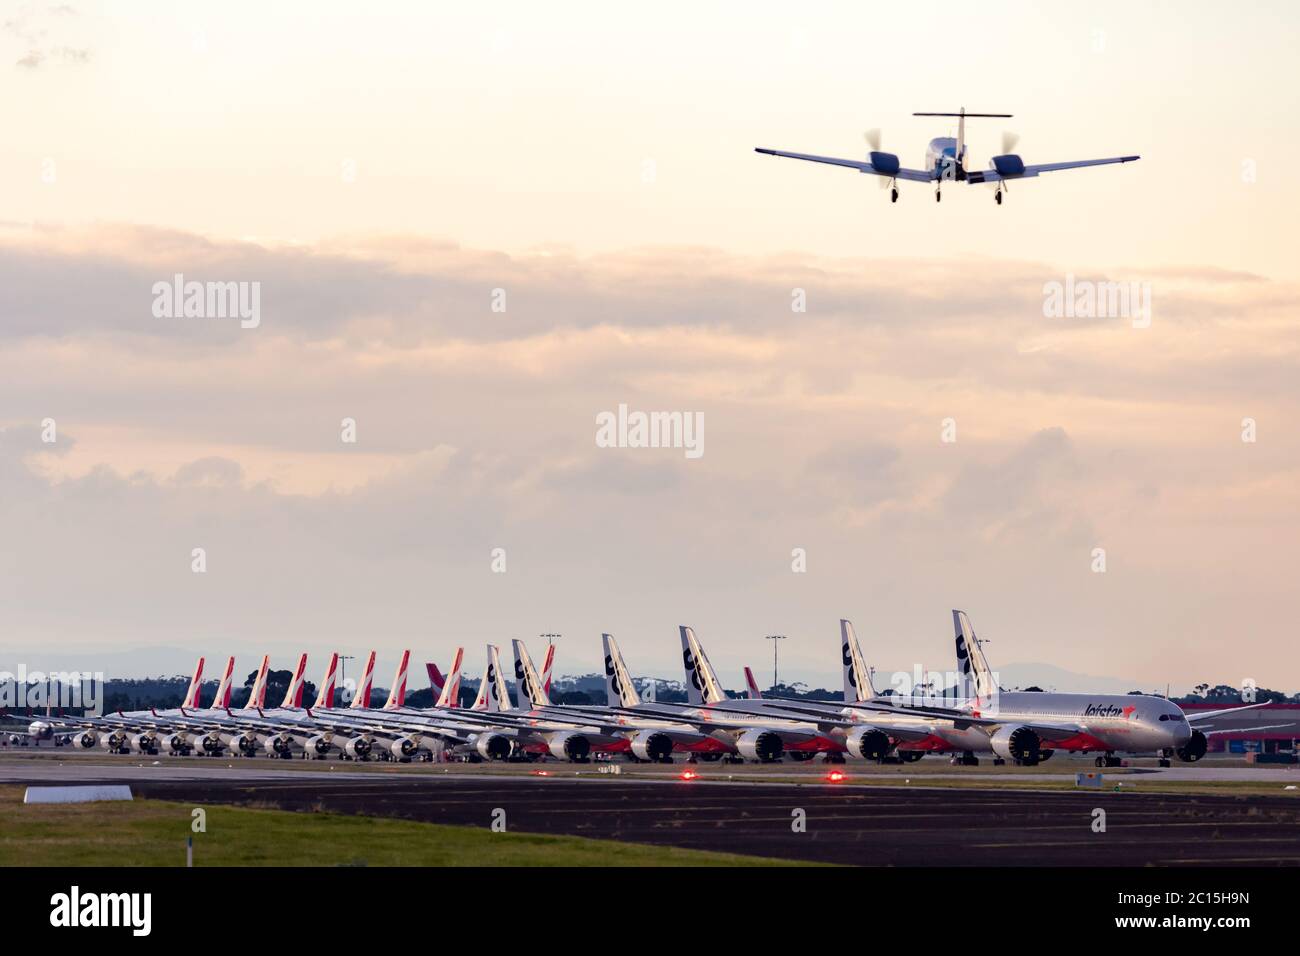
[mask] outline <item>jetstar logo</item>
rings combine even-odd
[[[691,683],[696,690],[702,692],[703,690],[697,667],[691,650],[687,649],[683,653],[684,666],[690,677]]]
[[[849,685],[855,689],[858,689],[854,665],[850,652],[850,644],[846,641],[842,647],[842,660],[844,665],[847,669],[846,673]]]
[[[1112,704],[1091,704],[1086,707],[1083,713],[1084,716],[1107,717],[1122,717],[1128,720],[1137,709],[1132,705],[1122,707]]]

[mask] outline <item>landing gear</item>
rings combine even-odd
[[[941,190],[938,188],[936,188],[935,199],[936,203],[941,201]]]
[[[899,193],[896,187],[891,187],[891,203],[897,203]]]
[[[999,205],[1001,205],[1003,201],[1003,195],[1000,187],[995,193],[995,202]]]
[[[1005,765],[1005,759],[998,757],[993,758],[993,766],[1001,766]]]
[[[978,757],[975,756],[973,752],[967,751],[958,756],[954,756],[951,761],[952,765],[961,766],[978,766],[980,761]]]
[[[1118,767],[1122,764],[1120,758],[1115,756],[1111,752],[1103,756],[1098,756],[1095,760],[1095,766],[1099,768],[1111,768]]]

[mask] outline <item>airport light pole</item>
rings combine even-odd
[[[346,688],[346,661],[355,659],[354,655],[340,655],[339,659],[341,671],[340,672],[340,684]]]
[[[774,666],[773,690],[774,692],[778,684],[778,655],[779,641],[787,639],[787,635],[768,635],[764,638],[773,642]]]
[[[549,646],[554,641],[552,640],[562,637],[562,634],[556,633],[543,633],[538,635],[539,637],[546,640]]]

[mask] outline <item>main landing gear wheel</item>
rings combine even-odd
[[[995,202],[999,205],[1001,205],[1003,201],[1003,195],[1001,189],[1000,189],[995,192]]]
[[[941,190],[936,188],[935,198],[936,202],[941,202]]]
[[[897,203],[899,193],[896,187],[892,187],[891,190],[891,203]]]

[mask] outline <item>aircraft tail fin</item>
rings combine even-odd
[[[718,703],[726,699],[726,695],[692,628],[687,626],[679,626],[682,648],[688,698],[689,703],[695,706]]]
[[[548,644],[547,651],[543,664],[541,675],[541,683],[544,690],[549,696],[551,689],[552,670],[555,654],[555,644]]]
[[[543,687],[526,648],[522,641],[515,639],[511,642],[514,650],[515,664],[516,694],[521,698],[518,702],[519,708],[524,709],[526,703],[528,708],[537,708],[551,705],[549,696]]]
[[[200,690],[205,658],[201,656],[197,662],[196,668],[182,703],[182,708],[197,708],[199,704]]]
[[[998,685],[983,653],[982,648],[966,612],[954,609],[953,614],[958,672],[960,676],[959,695],[970,698],[980,704],[998,693]]]
[[[314,707],[318,709],[325,708],[332,708],[334,704],[336,681],[336,671],[338,660],[338,654],[336,652],[331,654],[326,673],[318,692]]]
[[[463,655],[463,647],[457,647],[453,656],[453,660],[447,675],[438,674],[438,670],[435,664],[428,664],[432,681],[436,673],[441,680],[435,682],[438,694],[436,706],[442,708],[454,706],[459,687],[459,678]]]
[[[501,671],[499,656],[499,647],[490,644],[486,646],[487,662],[476,698],[471,709],[489,712],[509,711],[515,709],[511,703],[504,676]]]
[[[634,707],[642,703],[628,672],[617,644],[612,635],[602,634],[605,668],[607,699],[607,707]]]
[[[745,666],[744,670],[746,681],[746,694],[749,699],[762,699],[762,694],[757,684],[751,669],[749,666]]]
[[[372,650],[368,656],[363,675],[352,701],[351,707],[357,709],[369,709],[370,701],[373,682],[373,673],[376,656],[376,652]]]
[[[230,656],[219,684],[210,709],[229,708],[232,692],[232,681],[235,662],[235,656]]]
[[[307,658],[307,653],[302,653],[300,657],[286,692],[282,708],[301,708]]]
[[[852,703],[866,700],[875,695],[870,673],[865,663],[855,631],[850,621],[841,618],[841,653],[843,668],[843,695],[845,703]]]
[[[247,706],[253,708],[261,708],[265,706],[265,702],[267,686],[267,677],[269,666],[269,655],[264,655],[250,692]]]
[[[406,691],[407,673],[410,651],[408,649],[403,651],[389,696],[384,706],[385,710],[397,709],[404,705]]]

